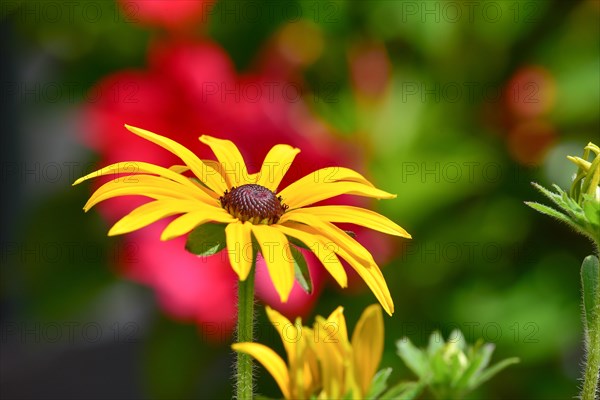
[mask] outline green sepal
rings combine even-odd
[[[456,384],[457,387],[463,387],[472,390],[480,384],[479,377],[481,373],[488,365],[495,349],[494,345],[490,343],[484,344],[479,343],[479,346],[473,347],[471,356],[469,358],[469,364]]]
[[[600,270],[598,258],[596,256],[590,255],[585,258],[581,267],[581,274],[583,297],[583,303],[585,319],[586,332],[593,322],[594,310],[600,306],[597,302],[597,291],[600,290],[599,286],[600,276]]]
[[[312,282],[309,270],[306,261],[302,252],[292,245],[290,245],[290,252],[292,256],[294,262],[294,266],[295,278],[302,288],[306,293],[311,294],[313,290]]]
[[[490,379],[508,366],[519,363],[520,359],[516,357],[511,357],[513,358],[508,358],[501,361],[486,369],[478,376],[477,380],[474,384],[473,388],[474,388],[484,383]]]
[[[215,224],[207,223],[196,228],[188,235],[185,247],[187,251],[198,256],[210,256],[215,254],[226,248],[225,224]]]
[[[366,398],[373,399],[377,398],[380,394],[384,392],[387,387],[387,381],[392,371],[392,368],[386,368],[377,372],[374,376],[371,382],[368,393],[367,392]]]
[[[589,222],[596,225],[596,226],[600,225],[600,202],[590,195],[584,194],[583,197],[584,198],[582,206],[584,213],[586,217]]]
[[[571,218],[564,214],[552,208],[542,204],[534,202],[525,202],[525,204],[539,212],[543,214],[551,216],[557,219],[570,225],[575,225]]]
[[[420,382],[400,382],[400,383],[392,387],[379,398],[381,400],[412,400],[418,397],[424,388],[424,384]]]
[[[397,353],[404,362],[409,368],[414,373],[422,380],[427,378],[428,364],[428,358],[424,352],[412,344],[412,343],[407,337],[396,341]]]
[[[288,241],[297,247],[308,250],[311,250],[305,243],[293,237],[291,237],[286,235]]]

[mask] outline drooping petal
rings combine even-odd
[[[131,232],[142,228],[168,216],[190,212],[198,207],[198,203],[193,201],[174,199],[159,200],[144,204],[138,207],[115,223],[108,233],[109,236],[118,235]]]
[[[249,183],[248,180],[248,174],[244,159],[235,144],[229,140],[221,139],[206,135],[202,135],[199,139],[201,142],[209,146],[219,161],[220,165],[229,186],[229,187],[238,186]]]
[[[266,225],[252,225],[252,231],[261,248],[261,252],[265,261],[270,276],[282,302],[286,302],[293,286],[294,280],[294,273],[293,260],[288,241],[284,234],[278,230]]]
[[[269,189],[275,193],[284,176],[289,169],[294,159],[301,150],[288,145],[278,144],[271,148],[264,160],[256,183]]]
[[[354,239],[345,232],[331,223],[324,221],[313,215],[305,213],[299,212],[301,210],[294,210],[284,214],[279,222],[283,224],[289,221],[294,221],[302,223],[312,228],[314,232],[323,236],[328,239],[328,242],[332,244],[333,249],[337,252],[337,247],[342,247],[350,254],[367,264],[374,264],[375,262],[370,252]],[[306,231],[311,231],[306,229]]]
[[[282,198],[284,203],[288,205],[291,210],[295,209],[340,195],[347,194],[367,197],[381,199],[390,199],[397,196],[365,184],[361,182],[351,182],[341,181],[330,183],[307,183],[298,187],[293,191],[288,191],[289,187],[285,189],[279,194]]]
[[[407,238],[411,238],[411,235],[398,225],[387,218],[373,211],[358,207],[343,205],[334,205],[330,206],[321,206],[302,208],[295,211],[299,213],[307,213],[318,217],[329,222],[342,223],[350,223],[362,226],[388,234]]]
[[[335,254],[333,245],[330,241],[324,240],[324,237],[307,232],[303,230],[303,225],[289,222],[284,225],[274,225],[275,228],[278,229],[288,236],[292,237],[304,243],[315,255],[321,262],[324,267],[342,288],[347,287],[347,275],[343,266]]]
[[[370,265],[365,265],[357,260],[344,249],[340,247],[337,252],[338,255],[348,262],[348,263],[359,275],[371,290],[386,312],[391,316],[394,311],[394,305],[388,288],[385,280],[378,266],[374,263]]]
[[[222,194],[227,189],[227,185],[222,176],[220,171],[204,163],[190,150],[178,143],[170,139],[140,128],[132,127],[134,126],[125,125],[126,128],[135,134],[160,146],[176,155],[187,165],[196,176],[212,190],[217,193]]]
[[[362,314],[354,330],[352,337],[352,344],[354,361],[356,378],[360,386],[363,396],[367,393],[373,377],[377,371],[383,353],[384,343],[384,327],[383,318],[380,306],[377,304],[373,304],[366,309]]]
[[[351,267],[358,273],[372,291],[375,296],[380,302],[388,314],[392,315],[394,308],[390,293],[384,278],[379,268],[368,251],[343,231],[330,223],[322,222],[315,217],[309,216],[304,224],[293,227],[315,235],[321,235],[327,238],[332,245],[332,250],[339,256],[348,262]],[[364,260],[357,256],[357,251],[366,252],[368,256],[368,260]],[[290,225],[287,221],[284,225]],[[335,235],[331,234],[335,231]]]
[[[240,280],[245,281],[252,267],[254,253],[253,253],[251,236],[252,228],[252,224],[247,221],[243,223],[239,222],[229,223],[225,229],[227,249],[231,266],[238,275]]]
[[[118,178],[117,180],[112,180],[104,184],[94,192],[84,207],[86,211],[100,202],[110,198],[129,195],[140,195],[158,199],[161,198],[186,199],[197,201],[199,205],[204,204],[211,206],[216,205],[216,200],[211,197],[205,192],[201,190],[193,184],[189,186],[164,178],[150,175],[132,175]]]
[[[236,219],[223,210],[216,207],[207,207],[203,209],[196,209],[196,210],[185,214],[172,221],[163,231],[161,235],[161,240],[165,241],[170,240],[188,233],[200,225],[208,222],[227,223],[232,223],[236,221]]]
[[[273,350],[264,345],[257,343],[236,343],[231,346],[233,350],[247,354],[251,356],[255,359],[260,362],[276,381],[284,397],[287,399],[291,398],[289,391],[289,384],[290,380],[286,364]]]

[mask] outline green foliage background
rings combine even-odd
[[[407,19],[407,4],[443,10],[443,2],[368,1],[296,2],[304,17],[322,30],[326,46],[323,54],[304,74],[312,86],[334,81],[339,85],[334,102],[312,102],[313,111],[369,151],[369,170],[377,186],[398,194],[398,200],[376,203],[378,210],[407,229],[414,236],[383,269],[396,306],[395,316],[386,319],[386,349],[381,367],[395,367],[390,382],[413,378],[395,354],[395,340],[405,335],[422,348],[432,330],[439,329],[446,335],[458,326],[472,343],[479,337],[498,346],[493,361],[517,355],[521,360],[473,394],[471,398],[570,398],[578,392],[582,346],[582,324],[580,315],[579,264],[593,249],[575,233],[524,206],[523,200],[542,200],[528,182],[567,184],[574,169],[564,156],[579,153],[584,144],[597,137],[600,126],[600,6],[597,1],[514,1],[480,2],[471,19],[465,15],[456,22],[423,13]],[[51,183],[9,173],[13,163],[51,162],[57,159],[91,163],[95,157],[73,139],[73,116],[87,89],[100,78],[116,70],[144,66],[148,41],[160,32],[130,23],[115,23],[116,5],[100,1],[105,13],[97,23],[87,23],[82,17],[54,22],[21,15],[19,1],[2,13],[4,87],[2,232],[2,388],[8,396],[25,383],[39,385],[38,398],[62,397],[71,393],[116,397],[209,398],[230,396],[232,356],[227,345],[209,344],[195,326],[182,324],[160,314],[150,290],[122,280],[114,270],[116,240],[105,237],[106,227],[97,214],[84,215],[81,210],[88,192],[70,189],[70,176]],[[454,83],[475,82],[477,87],[503,90],[516,71],[529,64],[545,67],[556,82],[556,101],[545,117],[557,133],[548,154],[538,166],[516,162],[508,147],[505,100],[488,101],[482,96],[460,96],[457,101],[407,93],[406,82],[418,82],[427,88]],[[260,24],[217,17],[225,3],[218,3],[208,25],[208,35],[225,47],[240,71],[247,70],[266,41],[287,21],[283,2],[253,1],[261,9],[275,10]],[[350,83],[346,52],[357,40],[383,43],[391,61],[391,93],[374,108],[357,101]],[[136,321],[128,339],[95,344],[103,355],[90,359],[89,347],[61,339],[57,344],[31,334],[24,339],[13,332],[16,323],[68,323]],[[328,287],[312,313],[325,315],[343,303],[351,330],[365,306],[374,301],[370,292],[348,293]],[[44,84],[78,82],[73,98],[63,96],[56,103],[16,96],[8,89],[14,81]],[[86,244],[99,251],[93,256],[53,257],[36,253],[36,245],[53,242]],[[282,350],[259,307],[259,338]],[[270,377],[263,370],[257,380],[261,393],[272,396],[279,394]],[[502,18],[491,18],[480,12],[488,2],[501,10]],[[458,179],[452,169],[458,165],[462,174]],[[105,327],[104,335],[120,333]],[[102,370],[87,370],[95,362]],[[476,166],[468,177],[466,165]]]

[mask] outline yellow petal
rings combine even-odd
[[[257,241],[260,245],[262,254],[269,272],[269,274],[282,302],[286,302],[293,286],[294,280],[294,269],[293,262],[288,241],[284,234],[278,230],[270,226],[264,225],[252,225],[252,231]]]
[[[359,384],[363,395],[367,393],[374,375],[377,371],[382,356],[384,344],[384,326],[381,308],[378,304],[373,304],[366,309],[362,314],[354,330],[352,337],[352,344],[354,360],[356,378]]]
[[[330,314],[325,323],[331,324],[336,327],[334,334],[335,335],[330,338],[335,339],[339,339],[339,341],[343,343],[347,343],[348,341],[347,325],[343,313],[344,310],[342,306],[339,306]]]
[[[294,324],[281,314],[275,310],[268,306],[266,306],[267,315],[271,323],[278,333],[285,348],[290,365],[296,362],[296,349],[295,342],[301,337],[303,328],[301,324]]]
[[[357,260],[344,249],[340,247],[337,252],[342,258],[346,260],[349,264],[359,275],[371,290],[386,312],[391,316],[394,311],[394,305],[388,288],[385,280],[379,268],[375,263],[368,265],[366,265]]]
[[[186,177],[181,175],[173,170],[158,166],[148,163],[136,161],[128,161],[113,164],[91,173],[76,180],[72,185],[76,185],[88,179],[109,175],[115,175],[115,181],[120,180],[126,181],[133,179],[121,175],[144,174],[151,174],[160,176],[193,188],[194,184]]]
[[[298,212],[310,214],[318,217],[329,222],[342,223],[350,223],[362,226],[388,234],[408,238],[412,237],[404,229],[387,218],[375,212],[363,208],[343,205],[335,205],[333,206],[321,206],[304,208],[296,210]]]
[[[221,139],[206,135],[202,135],[199,139],[201,142],[209,146],[217,158],[221,166],[221,170],[225,176],[229,187],[242,185],[248,183],[248,174],[244,159],[235,144],[229,140]]]
[[[269,189],[275,193],[281,181],[286,173],[290,168],[294,159],[300,150],[287,145],[279,144],[271,148],[264,160],[256,183]]]
[[[240,280],[245,281],[252,267],[254,253],[253,253],[251,236],[252,224],[248,222],[235,222],[227,225],[225,229],[226,236],[227,250],[231,266],[238,275]]]
[[[344,182],[324,183],[307,183],[298,187],[293,191],[288,190],[289,187],[285,189],[279,194],[282,198],[284,203],[288,205],[291,210],[298,208],[337,196],[347,194],[382,199],[390,199],[397,196],[360,182]]]
[[[322,329],[325,329],[329,332],[327,340],[337,346],[337,351],[341,354],[344,359],[348,359],[350,348],[350,343],[348,339],[348,334],[346,322],[343,313],[343,307],[340,306],[332,312],[323,324]]]
[[[212,190],[217,193],[222,194],[227,188],[226,182],[224,181],[220,172],[212,167],[204,163],[190,150],[178,143],[168,138],[156,134],[146,130],[127,125],[124,126],[135,134],[164,148],[179,157],[191,170],[196,176]]]
[[[318,316],[315,318],[314,331],[318,336],[314,345],[316,354],[321,365],[321,369],[323,389],[328,398],[339,398],[343,395],[342,391],[344,379],[344,355],[339,351],[340,347],[336,342],[332,341],[331,336],[332,327],[329,322]]]
[[[196,186],[211,197],[218,200],[220,196],[200,182],[199,180],[195,179],[188,179]],[[181,165],[173,165],[168,169],[179,174],[182,174],[190,170],[189,166]],[[213,167],[217,172],[220,168],[216,162],[212,160],[201,160],[202,162],[210,167]]]
[[[288,371],[284,361],[271,349],[259,343],[237,343],[232,345],[233,350],[247,354],[251,356],[261,363],[276,381],[284,397],[287,399],[291,398],[289,390],[289,380],[290,382]]]
[[[131,232],[142,228],[168,216],[184,213],[188,212],[198,207],[198,203],[186,200],[176,200],[170,199],[168,200],[159,200],[148,203],[138,207],[114,224],[108,233],[109,236],[118,235]]]
[[[331,183],[341,181],[359,182],[369,186],[373,186],[366,178],[357,172],[351,169],[343,167],[339,167],[328,167],[320,169],[309,174],[289,185],[285,190],[287,191],[294,192],[304,185],[308,184]]]
[[[295,221],[305,224],[310,227],[317,233],[325,237],[331,245],[333,250],[337,253],[337,247],[342,247],[350,254],[367,264],[373,264],[375,263],[371,254],[359,243],[345,232],[336,226],[313,215],[301,212],[301,210],[296,210],[285,213],[279,221],[280,224],[287,224],[288,221]],[[306,231],[312,231],[308,229],[303,229]]]
[[[160,187],[140,185],[133,186],[131,185],[119,185],[109,182],[98,189],[86,203],[83,208],[87,212],[95,205],[105,200],[116,197],[125,196],[136,195],[148,197],[157,200],[162,200],[178,198],[184,198],[181,196],[174,197],[171,190]]]
[[[308,215],[304,223],[302,230],[317,235],[321,235],[329,239],[333,251],[348,262],[353,269],[358,273],[381,303],[388,314],[392,315],[394,308],[390,293],[384,278],[379,268],[368,251],[361,245],[336,226],[326,222],[321,222],[318,218]]]
[[[304,361],[303,368],[304,386],[306,389],[305,393],[315,393],[316,389],[320,388],[321,384],[321,380],[319,366],[317,356],[312,342],[314,342],[316,337],[314,331],[307,327],[302,327],[302,337],[306,345],[302,357]]]
[[[112,180],[104,184],[94,192],[84,207],[86,211],[100,202],[110,198],[129,195],[140,195],[158,199],[168,197],[175,199],[187,199],[196,201],[200,204],[217,205],[216,200],[211,197],[193,184],[189,186],[161,177],[146,175],[131,175]]]
[[[208,207],[196,210],[183,215],[172,221],[163,231],[161,235],[161,240],[166,241],[187,234],[195,228],[208,222],[227,223],[231,223],[237,221],[230,214],[217,207]]]
[[[174,165],[168,168],[170,170],[177,173],[177,174],[181,174],[190,170],[190,169],[188,166],[184,165]]]
[[[272,225],[288,236],[292,237],[304,243],[321,262],[324,267],[342,288],[347,287],[347,275],[343,266],[335,254],[333,244],[329,241],[325,240],[322,236],[312,234],[303,230],[303,225],[289,222],[284,225]]]

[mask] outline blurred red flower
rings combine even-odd
[[[119,0],[119,5],[124,16],[128,21],[150,26],[160,26],[171,30],[187,28],[198,22],[205,22],[210,11],[216,0]]]
[[[263,73],[238,74],[226,53],[213,42],[165,41],[154,43],[149,50],[149,69],[118,72],[101,80],[93,90],[98,101],[88,104],[83,111],[84,142],[99,153],[102,165],[123,161],[145,161],[166,166],[182,163],[171,154],[127,132],[123,127],[124,123],[144,128],[172,138],[189,148],[202,158],[214,157],[197,139],[202,133],[232,139],[240,149],[252,173],[257,171],[269,149],[277,143],[286,143],[302,149],[281,186],[325,166],[342,165],[362,170],[358,149],[334,136],[328,126],[311,115],[301,95],[303,89],[301,84],[283,81]],[[221,254],[202,259],[185,252],[183,239],[160,243],[159,235],[162,226],[158,223],[126,236],[123,240],[133,241],[139,250],[138,257],[129,257],[122,265],[123,273],[130,278],[155,288],[161,306],[170,314],[183,320],[195,320],[201,327],[211,323],[211,333],[217,325],[217,341],[234,327],[236,277]],[[262,264],[258,263],[256,289],[258,297],[290,317],[308,314],[324,285],[325,275],[319,262],[314,256],[308,254],[307,259],[314,283],[314,293],[308,296],[297,283],[287,303],[281,305]],[[144,202],[144,198],[118,198],[100,204],[99,211],[111,224],[136,206],[132,202]],[[365,241],[375,242],[372,235],[365,230]],[[380,241],[378,250],[385,254],[387,246]]]

